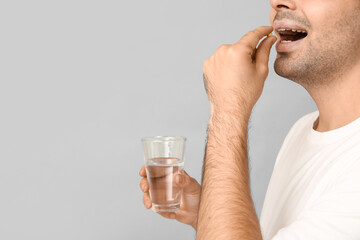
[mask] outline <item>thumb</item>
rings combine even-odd
[[[200,186],[198,182],[193,178],[191,178],[184,170],[184,174],[177,174],[175,181],[181,187],[183,191],[183,193],[198,193],[200,189]]]
[[[277,38],[275,36],[271,36],[266,38],[260,43],[260,44],[257,49],[256,54],[256,62],[258,66],[262,67],[265,65],[267,68],[269,59],[270,52],[272,45],[276,42]]]

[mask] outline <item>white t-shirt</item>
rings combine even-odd
[[[286,137],[278,155],[266,195],[260,221],[263,239],[270,240],[360,240],[360,118],[343,127],[326,132],[319,132],[313,129],[313,125],[319,115],[318,111],[306,115],[296,122]]]

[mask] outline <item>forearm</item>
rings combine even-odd
[[[210,240],[214,239],[218,240],[223,239],[229,240],[236,239],[246,239],[257,240],[262,238],[259,224],[251,197],[249,178],[249,174],[247,150],[247,132],[249,116],[237,116],[233,114],[223,113],[211,116],[209,123],[208,134],[208,141],[205,155],[201,197],[198,219],[197,234],[197,240]]]

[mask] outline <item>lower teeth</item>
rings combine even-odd
[[[290,40],[283,40],[280,42],[285,43],[293,42]]]

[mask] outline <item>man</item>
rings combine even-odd
[[[204,62],[204,74],[207,92],[211,105],[211,115],[208,128],[208,141],[205,156],[202,186],[187,175],[175,179],[183,188],[183,202],[180,211],[161,215],[191,225],[197,229],[197,240],[227,239],[303,240],[316,239],[360,239],[360,0],[270,0],[272,8],[270,16],[272,27],[261,27],[247,34],[234,45],[221,45],[214,54]],[[288,134],[278,155],[266,195],[260,223],[257,218],[250,193],[247,148],[247,129],[251,110],[260,96],[268,73],[267,67],[270,49],[276,38],[267,36],[256,49],[257,43],[274,29],[277,37],[275,69],[276,73],[300,84],[306,89],[314,100],[319,111],[308,114],[296,122]],[[146,178],[142,178],[140,185],[144,192],[144,203],[147,208],[151,207]],[[139,174],[146,177],[144,167]]]

